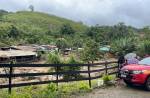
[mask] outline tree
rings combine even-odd
[[[47,59],[47,63],[52,64],[61,64],[62,62],[59,55],[56,53],[49,53]]]
[[[76,39],[78,38],[76,38],[72,40],[72,44],[74,44],[72,46],[77,49],[78,48],[82,48],[83,44],[83,40],[80,38]]]
[[[124,55],[131,52],[136,51],[136,39],[131,37],[132,38],[124,37],[126,38],[121,38],[114,40],[111,44],[111,51],[118,56],[120,54],[124,54]]]
[[[32,5],[30,5],[29,8],[33,13],[34,10],[34,6]]]
[[[56,42],[56,46],[57,46],[59,50],[57,51],[62,50],[66,50],[64,49],[69,47],[68,43],[65,39],[61,38],[59,38]]]
[[[82,68],[79,66],[65,66],[64,68],[63,66],[63,71],[78,71]],[[67,64],[81,64],[81,62],[77,60],[76,59],[73,55],[68,59]],[[79,77],[81,75],[79,74],[65,74],[63,75],[64,79],[74,79]]]
[[[95,38],[98,32],[98,27],[94,27],[94,26],[90,28],[86,31],[86,34],[93,39]]]
[[[50,35],[52,35],[52,31],[50,30],[49,29],[46,33],[46,35],[52,36]]]
[[[150,27],[148,26],[144,27],[142,30],[144,33],[144,39],[149,40],[150,38]]]
[[[2,16],[8,13],[9,12],[2,9],[0,9],[0,21],[2,21]]]
[[[121,23],[116,24],[118,25],[113,26],[111,32],[108,33],[109,38],[111,38],[111,40],[112,40],[120,38],[129,37],[133,36],[133,32],[130,31],[129,27],[125,25],[125,24],[121,22]]]
[[[86,35],[93,39],[94,40],[99,43],[107,45],[106,44],[106,42],[111,38],[108,38],[107,33],[110,32],[110,27],[108,26],[103,26],[95,25],[97,26],[93,26],[89,28],[86,32]]]
[[[61,35],[71,35],[75,33],[75,31],[71,26],[70,24],[65,24],[61,27],[60,31]]]
[[[30,33],[26,35],[26,39],[27,43],[33,44],[38,43],[40,43],[41,39],[43,39],[43,36],[38,35],[35,33]]]
[[[57,53],[49,53],[47,58],[47,62],[45,63],[52,64],[63,64],[63,62],[62,62],[59,54]],[[52,67],[52,70],[55,70],[55,72],[63,70],[62,69],[62,67],[56,67],[53,69]],[[49,70],[50,72],[51,70],[51,69]]]
[[[141,42],[138,48],[138,53],[142,56],[146,55],[146,54],[150,55],[150,40],[145,40]]]
[[[8,32],[8,37],[13,38],[18,38],[19,34],[19,30],[14,26],[12,24],[9,34]]]
[[[99,46],[96,42],[92,40],[88,40],[88,41],[84,47],[84,49],[81,53],[81,59],[86,62],[91,63],[95,62],[94,61],[99,59],[100,57],[101,59],[101,53],[99,51]]]

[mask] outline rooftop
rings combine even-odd
[[[4,51],[0,50],[0,57],[11,57],[24,56],[37,55],[35,52],[29,51],[16,50]]]

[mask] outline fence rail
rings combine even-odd
[[[89,81],[89,85],[91,88],[91,80],[100,78],[101,77],[103,76],[101,75],[92,77],[91,74],[93,73],[100,72],[104,71],[106,75],[107,74],[113,74],[117,73],[117,70],[109,72],[109,70],[116,69],[118,68],[117,63],[116,61],[112,61],[110,62],[106,62],[90,64],[0,64],[0,68],[6,67],[4,68],[9,68],[9,73],[1,74],[0,73],[0,78],[8,78],[8,84],[0,84],[0,89],[4,88],[8,88],[9,93],[11,93],[11,89],[14,87],[28,86],[30,85],[47,84],[53,82],[53,83],[57,83],[58,86],[58,83],[65,82],[78,81],[87,80]],[[48,67],[53,67],[57,69],[59,67],[63,67],[65,66],[74,66],[87,67],[87,70],[81,71],[82,70],[75,71],[71,70],[65,71],[60,71],[56,70],[56,72],[39,73],[13,73],[13,69],[16,67],[22,67],[26,68],[31,67],[45,67],[50,68]],[[18,83],[12,83],[13,78],[16,77],[22,77],[39,76],[43,76],[46,75],[52,75],[56,76],[56,80],[42,81],[34,82]],[[59,79],[59,75],[68,75],[71,74],[86,74],[89,76],[87,77],[78,78],[72,79]],[[97,68],[96,69],[92,69],[90,68],[94,67],[97,66]],[[109,66],[109,64],[114,64],[113,66]],[[99,67],[101,68],[98,68]]]

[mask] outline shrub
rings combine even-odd
[[[78,86],[80,92],[86,92],[91,91],[91,89],[88,84],[87,84],[84,82],[80,82]]]
[[[62,62],[58,53],[49,53],[48,56],[47,63],[50,64],[62,64],[64,62]],[[52,70],[59,71],[61,71],[63,69],[60,67],[59,66],[57,70],[56,66],[53,70],[53,67]],[[52,69],[48,70],[51,71],[51,70]]]
[[[150,56],[150,40],[144,40],[146,41],[142,41],[138,48],[139,48],[138,51],[138,53],[142,56],[146,55],[144,54],[149,54]]]
[[[112,84],[111,81],[113,80],[112,76],[108,75],[104,75],[103,78],[104,83],[107,85],[111,85]]]
[[[16,92],[16,90],[13,90],[11,94],[7,94],[9,93],[7,91],[3,92],[1,93],[3,94],[0,94],[1,95],[0,98],[33,98],[34,94],[33,95],[34,89],[33,91],[33,86],[28,86],[26,87],[21,88],[23,89],[18,88]]]
[[[94,63],[95,60],[99,60],[101,57],[101,53],[99,51],[99,46],[97,42],[96,44],[96,42],[92,40],[88,40],[86,43],[85,47],[84,45],[84,49],[85,50],[81,51],[81,58],[84,62],[89,63]]]
[[[68,85],[68,82],[65,86],[65,84],[63,85],[59,88],[62,93],[62,94],[66,94],[70,95],[79,93],[83,93],[88,92],[92,90],[89,86],[88,83],[87,83],[84,81],[80,82],[70,83]]]
[[[59,54],[55,53],[50,53],[48,56],[48,58],[47,63],[54,64],[64,64],[62,63],[69,64],[78,64],[82,63],[80,62],[77,60],[76,60],[74,56],[71,56],[66,62],[62,62],[62,60],[60,58]],[[60,67],[59,66],[58,71],[75,71],[80,70],[80,66],[65,66],[64,67]],[[66,79],[71,79],[79,77],[79,74],[63,74],[63,78]],[[56,67],[55,70],[56,71],[57,71]],[[50,70],[51,72],[51,69]]]
[[[64,94],[69,94],[73,93],[74,89],[76,88],[75,85],[63,85],[62,87],[61,85],[60,91]]]
[[[57,85],[53,83],[52,83],[47,86],[47,90],[50,92],[56,92],[57,90]]]
[[[63,71],[78,71],[82,68],[79,66],[65,66],[64,68],[63,66]],[[71,56],[67,62],[67,64],[80,64],[82,62],[77,61],[74,56]],[[81,75],[79,74],[64,74],[64,79],[70,79],[77,78]]]
[[[48,54],[47,63],[52,64],[61,64],[62,63],[60,58],[59,54],[55,53],[50,53]]]
[[[122,39],[117,39],[112,42],[111,47],[111,51],[117,55],[118,56],[120,54],[126,54],[131,52],[136,51],[136,46],[135,39],[133,38],[120,38]]]
[[[57,40],[56,43],[57,48],[58,46],[58,51],[62,50],[60,51],[62,51],[66,50],[64,49],[69,47],[69,45],[68,41],[63,38],[61,38]]]
[[[42,94],[42,98],[58,98],[58,94],[57,87],[54,83],[52,83],[48,85],[46,89],[44,89]],[[40,97],[39,96],[39,98],[40,98]]]

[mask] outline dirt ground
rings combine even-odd
[[[148,91],[144,90],[144,88],[140,86],[129,87],[127,86],[123,83],[117,86],[114,86],[106,88],[103,88],[97,89],[90,93],[88,93],[84,95],[73,97],[76,98],[150,98],[150,91]]]

